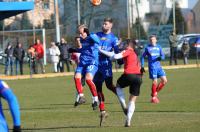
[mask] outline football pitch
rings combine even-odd
[[[109,116],[100,128],[99,125],[99,111],[93,111],[91,105],[91,95],[88,87],[85,87],[84,92],[87,100],[86,104],[81,105],[76,108],[73,107],[75,96],[75,86],[72,76],[49,78],[5,81],[10,85],[17,96],[20,103],[22,124],[23,131],[30,132],[47,132],[51,131],[64,132],[68,132],[72,131],[77,132],[103,132],[101,131],[110,132],[121,132],[125,131],[136,132],[198,132],[200,128],[200,69],[196,68],[186,69],[166,70],[168,80],[168,84],[166,86],[159,94],[160,104],[150,104],[151,80],[148,79],[148,73],[146,72],[143,78],[143,83],[141,87],[141,93],[136,103],[136,108],[130,128],[125,128],[124,125],[125,118],[116,96],[106,89],[104,84],[104,90],[106,101],[105,107],[109,114]],[[4,109],[6,108],[4,112],[9,123],[9,127],[12,128],[12,121],[6,104],[3,102]],[[122,73],[114,73],[114,83],[117,79]],[[126,98],[128,96],[128,89],[125,89]]]

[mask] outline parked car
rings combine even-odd
[[[181,57],[182,55],[181,48],[184,41],[188,41],[188,42],[190,46],[190,54],[189,52],[190,56],[192,56],[196,55],[196,52],[200,53],[200,35],[196,35],[198,36],[183,37],[185,38],[181,39],[181,41],[179,41],[178,46],[178,56]]]

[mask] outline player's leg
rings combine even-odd
[[[77,92],[78,92],[79,100],[78,99],[78,104],[82,104],[86,102],[85,97],[84,99],[83,89],[81,81],[82,75],[83,70],[84,70],[82,65],[79,65],[76,70],[74,78],[75,83]]]
[[[93,110],[96,110],[98,106],[98,97],[96,87],[93,81],[94,76],[98,69],[99,68],[95,65],[91,65],[87,66],[87,68],[85,78],[86,82],[89,87],[93,97],[93,101],[94,101],[92,105],[93,106]]]
[[[20,116],[20,111],[18,101],[16,97],[12,91],[9,87],[5,82],[0,80],[0,93],[1,97],[3,97],[7,102],[9,106],[9,110],[10,109],[13,121],[14,128],[18,128],[20,130],[21,121]],[[2,114],[1,116],[3,116]]]
[[[113,83],[113,76],[112,71],[112,67],[110,66],[111,67],[107,67],[104,71],[104,75],[106,87],[115,94],[116,94],[116,88]]]
[[[158,92],[163,89],[167,82],[167,80],[165,72],[161,67],[158,71],[158,76],[161,80],[158,85],[156,91]]]
[[[129,94],[130,92],[128,107],[127,115],[125,125],[125,127],[129,127],[131,124],[131,120],[135,110],[135,104],[136,100],[140,93],[140,87],[142,83],[142,77],[140,75],[136,75],[131,74],[128,78],[129,78],[131,85],[130,84]]]
[[[159,103],[159,100],[157,96],[157,90],[156,92],[157,86],[157,80],[158,76],[157,72],[158,74],[157,69],[149,69],[149,75],[150,79],[152,79],[151,94],[151,98],[152,96],[151,101],[153,103]]]
[[[125,98],[125,96],[122,88],[123,88],[129,85],[129,81],[128,80],[127,75],[124,74],[122,75],[121,76],[117,81],[117,86],[116,90],[117,96],[123,110],[125,115],[127,114],[127,108]]]

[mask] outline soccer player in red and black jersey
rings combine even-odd
[[[135,40],[132,40],[128,39],[126,43],[126,48],[120,53],[116,54],[112,52],[108,52],[100,49],[100,52],[112,58],[113,59],[119,59],[123,58],[124,62],[124,72],[121,76],[117,81],[117,87],[116,89],[117,95],[126,117],[125,127],[129,127],[131,123],[131,119],[133,115],[135,109],[135,105],[136,99],[139,95],[140,93],[140,87],[142,83],[142,76],[140,70],[141,68],[140,63],[136,54],[134,50],[135,48],[136,43]],[[128,86],[129,86],[129,93],[130,93],[128,106],[126,106],[125,97],[122,89]]]

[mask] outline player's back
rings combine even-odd
[[[94,42],[92,38],[89,35],[87,38],[83,39],[81,37],[81,41],[80,39],[82,46],[82,48],[80,50],[81,55],[80,56],[80,63],[83,64],[93,64],[98,65],[98,44]]]
[[[96,33],[98,37],[99,37],[101,42],[99,46],[102,47],[100,48],[106,51],[112,51],[114,48],[115,52],[118,52],[119,51],[118,47],[117,43],[118,45],[118,38],[112,33],[106,34],[102,32],[97,32],[99,33]],[[100,63],[109,61],[110,63],[110,61],[109,57],[106,56],[102,54],[100,54],[99,57],[99,61]]]

